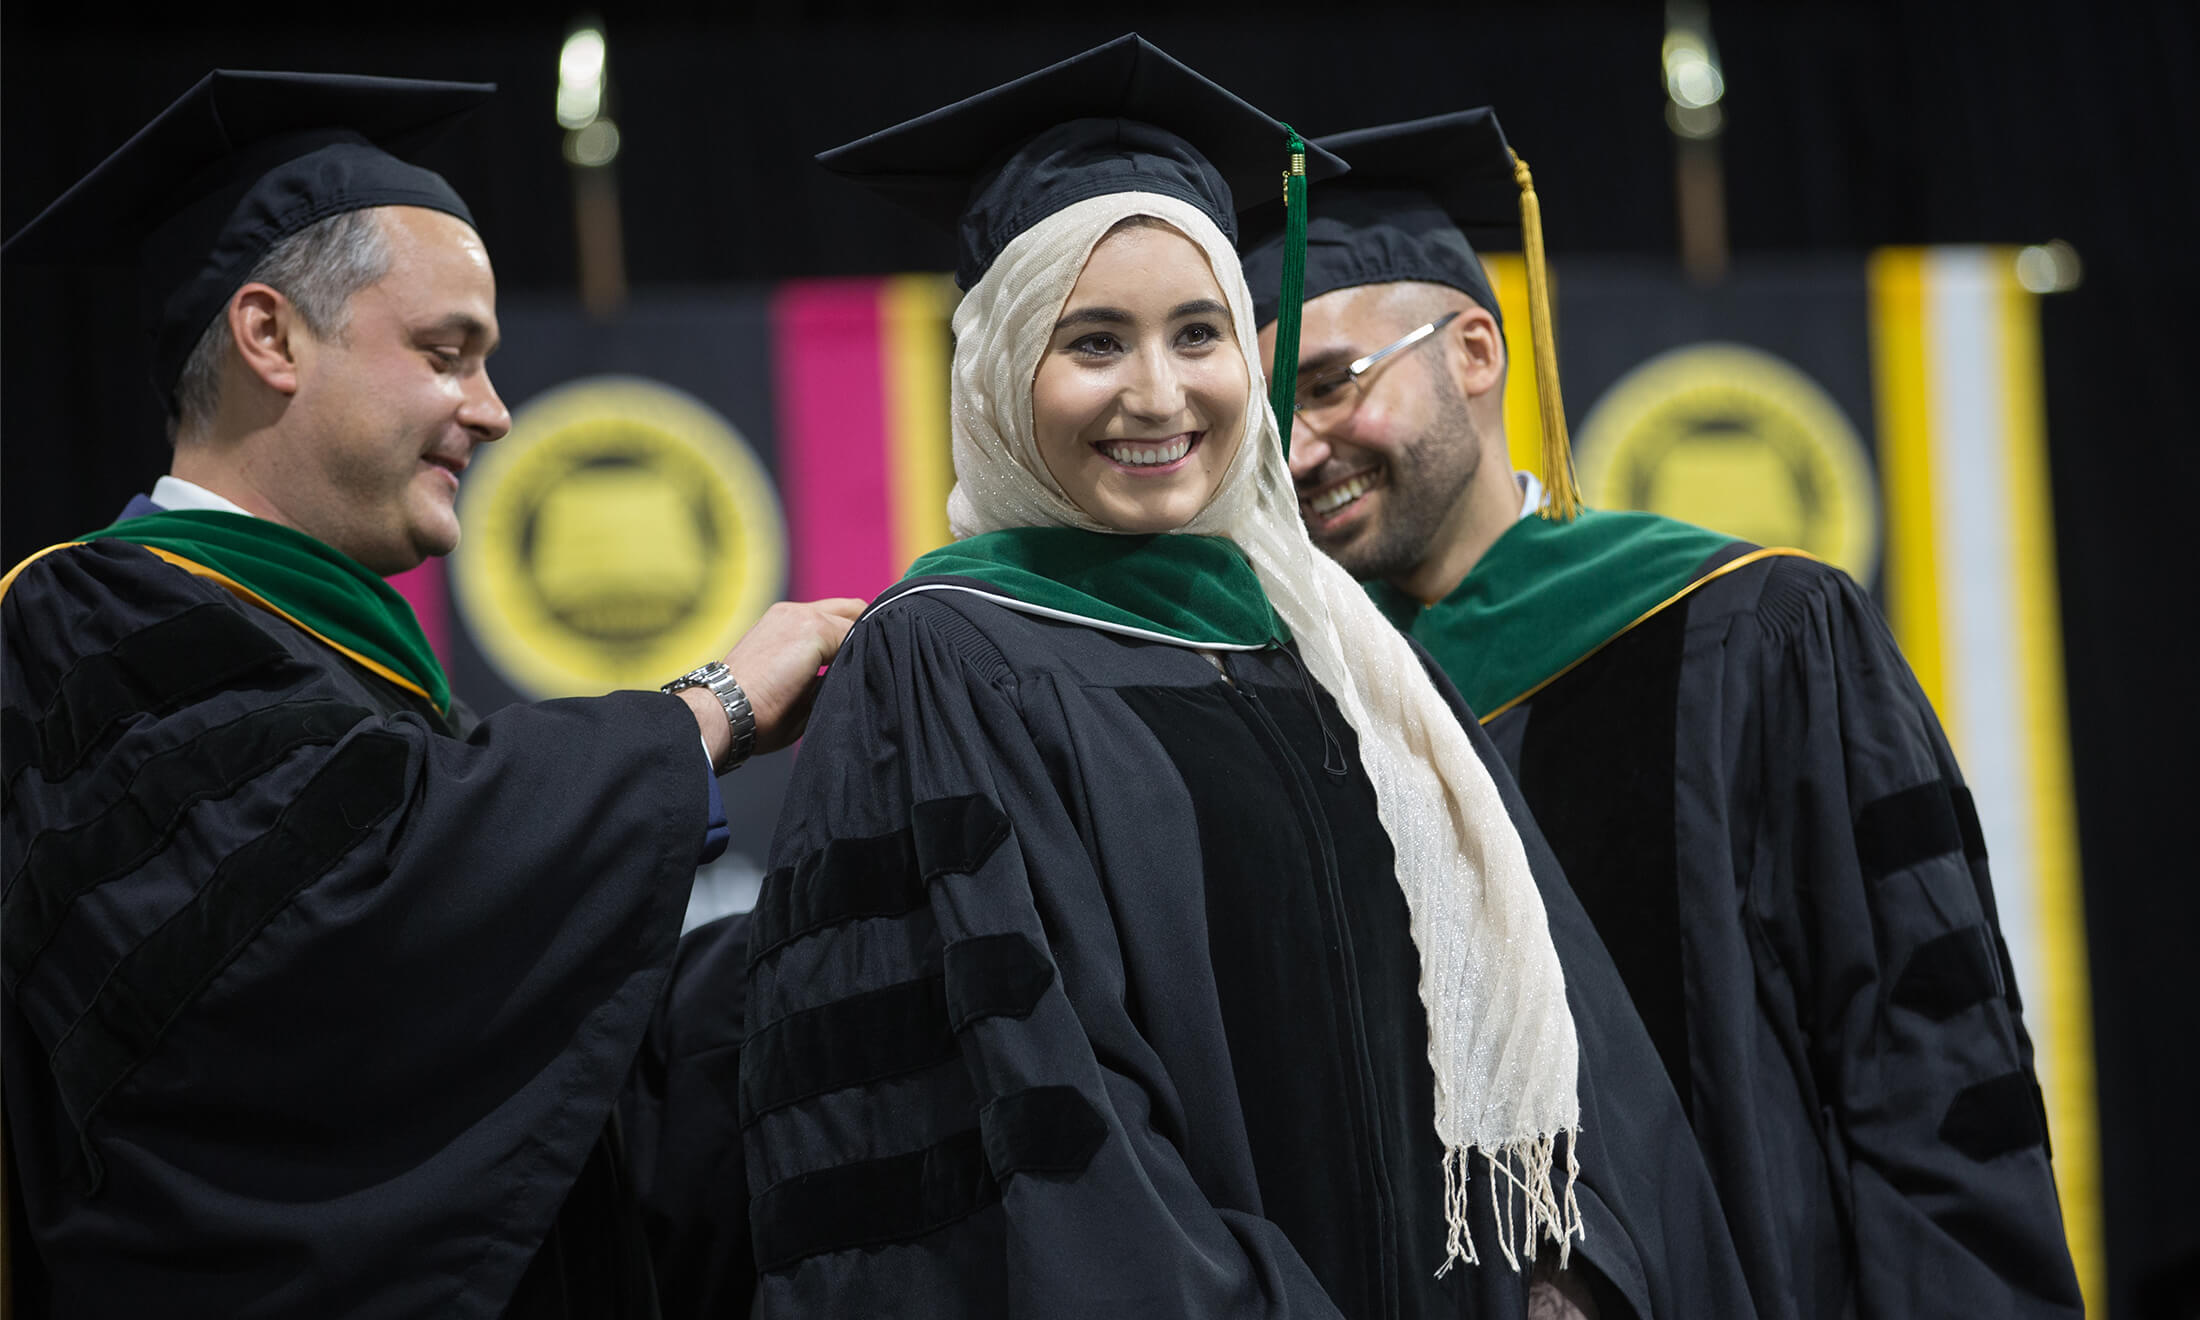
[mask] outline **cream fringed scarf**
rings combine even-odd
[[[1242,443],[1214,500],[1181,531],[1229,538],[1244,552],[1312,670],[1356,732],[1412,917],[1435,1083],[1436,1129],[1445,1147],[1447,1262],[1478,1261],[1465,1216],[1470,1152],[1480,1151],[1493,1182],[1502,1252],[1515,1268],[1548,1234],[1565,1254],[1582,1229],[1572,1190],[1574,1133],[1578,1131],[1577,1044],[1558,961],[1524,850],[1490,776],[1409,648],[1349,576],[1313,546],[1303,528],[1257,357],[1250,294],[1230,244],[1210,218],[1186,203],[1153,193],[1119,193],[1083,200],[1041,221],[1010,242],[956,310],[952,402],[954,486],[947,510],[957,538],[1013,527],[1067,526],[1108,532],[1064,497],[1038,451],[1032,419],[1033,380],[1057,319],[1092,249],[1119,219],[1142,214],[1166,221],[1201,246],[1229,303],[1252,393]],[[1568,1163],[1562,1188],[1552,1170],[1561,1133]]]

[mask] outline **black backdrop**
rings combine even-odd
[[[2200,1314],[2200,1168],[2200,1001],[2185,967],[2200,926],[2200,874],[2174,826],[2200,781],[2181,551],[2199,464],[2184,399],[2200,338],[2191,331],[2200,277],[2200,7],[2184,1],[1930,5],[1889,3],[1712,6],[1728,87],[1723,159],[1737,251],[1861,251],[1876,244],[2069,240],[2085,258],[2084,285],[2043,304],[2051,452],[2096,1012],[2112,1311],[2121,1316]],[[1667,254],[1675,248],[1673,144],[1661,120],[1658,4],[1451,4],[1419,10],[1215,0],[1169,7],[783,3],[606,6],[630,275],[645,286],[946,267],[945,242],[806,163],[811,153],[1133,28],[1311,134],[1490,102],[1536,170],[1553,254]],[[0,227],[9,233],[209,67],[280,67],[497,80],[504,93],[432,160],[470,198],[508,291],[555,292],[574,282],[572,206],[551,112],[556,54],[571,14],[548,3],[507,18],[479,8],[326,6],[263,23],[177,5],[142,23],[43,2],[0,15]],[[7,561],[103,520],[165,463],[125,279],[7,270],[0,296],[0,540]]]

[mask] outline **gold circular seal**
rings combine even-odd
[[[481,652],[515,687],[537,698],[598,694],[611,689],[652,687],[705,661],[719,659],[782,591],[786,553],[784,528],[775,490],[753,452],[729,423],[701,401],[664,384],[634,377],[596,377],[571,382],[537,397],[520,410],[507,437],[481,450],[461,489],[462,542],[451,560],[455,600]]]
[[[1578,469],[1585,501],[1596,508],[1647,510],[1763,545],[1801,548],[1868,582],[1877,564],[1880,522],[1874,477],[1863,443],[1837,404],[1815,380],[1777,356],[1735,343],[1706,343],[1671,350],[1636,367],[1611,388],[1587,415],[1579,442]]]

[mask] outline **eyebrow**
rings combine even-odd
[[[1131,325],[1137,319],[1128,311],[1118,308],[1101,306],[1076,309],[1063,317],[1054,328],[1058,331],[1077,325],[1089,324],[1106,325]],[[1167,319],[1172,321],[1195,315],[1221,316],[1227,320],[1229,313],[1225,304],[1213,299],[1196,299],[1179,305],[1170,312]]]
[[[1057,331],[1076,325],[1087,324],[1112,325],[1129,325],[1135,320],[1130,313],[1121,309],[1109,307],[1085,307],[1071,312],[1058,321],[1055,327]]]
[[[453,313],[423,327],[416,333],[429,337],[454,333],[463,339],[483,341],[483,356],[492,355],[501,345],[501,340],[479,319],[467,313]]]
[[[1356,355],[1346,348],[1331,347],[1302,355],[1298,364],[1298,373],[1303,376],[1329,370],[1356,360]]]

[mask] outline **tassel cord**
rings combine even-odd
[[[1287,123],[1283,127],[1289,136],[1290,168],[1283,174],[1286,217],[1280,297],[1271,390],[1271,401],[1284,454],[1288,457],[1292,435],[1306,256],[1307,207],[1304,141]]]
[[[1580,509],[1580,495],[1573,468],[1563,403],[1560,392],[1549,282],[1539,203],[1528,164],[1515,154],[1513,159],[1516,184],[1519,188],[1524,261],[1528,284],[1531,335],[1542,433],[1543,479],[1549,496],[1542,515],[1557,521],[1571,521]]]

